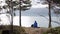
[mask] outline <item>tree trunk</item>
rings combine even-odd
[[[10,7],[11,17],[11,34],[13,34],[13,9],[12,0],[11,1],[9,5],[10,5],[9,9]]]
[[[51,28],[51,2],[49,2],[49,28]]]
[[[20,1],[19,8],[20,6],[19,11],[20,9],[19,16],[19,24],[21,28],[21,0]]]

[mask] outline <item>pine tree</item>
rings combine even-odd
[[[20,16],[20,26],[21,26],[21,11],[24,11],[30,9],[31,6],[31,1],[30,0],[6,0],[6,2],[8,5],[7,5],[7,8],[8,8],[12,10],[12,12],[10,11],[10,13],[13,13],[13,10],[21,10],[19,11],[20,15],[19,16]],[[12,20],[13,20],[13,17],[12,17]],[[14,15],[16,14],[14,13]],[[13,15],[12,15],[13,16]],[[13,23],[12,24],[13,24]]]
[[[31,1],[29,0],[21,0],[19,3],[19,0],[14,0],[16,1],[11,0],[13,1],[9,0],[6,0],[6,2],[10,8],[11,7],[13,6],[14,11],[15,10],[17,10],[15,9],[20,10],[19,8],[19,4],[21,4],[21,10],[26,10],[30,9],[31,5]],[[11,6],[10,4],[11,1]]]
[[[48,2],[48,5],[49,5],[49,29],[51,27],[51,8],[54,8],[54,6],[52,7],[52,4],[55,4],[55,6],[60,5],[60,0],[46,0]],[[56,7],[55,8],[56,8]]]
[[[60,0],[50,0],[54,2],[52,3],[60,4]]]

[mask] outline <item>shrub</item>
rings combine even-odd
[[[56,34],[60,34],[60,27],[55,27],[57,28],[51,28],[42,34],[49,34],[47,33]]]
[[[19,27],[17,27],[13,29],[15,34],[24,34],[25,32],[25,30],[21,27],[17,28]]]

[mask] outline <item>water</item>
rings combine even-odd
[[[45,5],[41,4],[41,0],[40,3],[36,3],[39,1],[34,0],[36,1],[33,0],[32,2],[32,6],[30,10],[22,11],[22,26],[28,27],[32,26],[30,25],[33,24],[36,19],[37,22],[39,27],[48,27],[49,21],[48,10],[49,12],[48,5],[48,4]],[[53,10],[51,10],[52,14],[51,17],[52,15],[52,20],[55,21],[60,22],[57,20],[59,20],[56,15],[56,14],[53,13]],[[52,22],[52,27],[55,27],[60,26],[60,25],[56,24],[58,23]]]
[[[22,16],[21,16],[22,18],[21,18],[21,22],[23,27],[31,27],[31,24],[33,24],[35,21],[37,21],[39,27],[48,27],[48,24],[49,24],[49,16],[48,16],[48,4],[45,4],[45,5],[41,4],[42,2],[41,0],[35,0],[36,1],[32,0],[32,3],[31,4],[32,4],[32,6],[31,9],[25,11],[23,11],[21,13]],[[19,26],[19,10],[16,10],[15,13],[16,13],[16,16],[14,17],[14,19],[13,19],[14,23],[13,24]],[[59,18],[57,17],[57,15],[54,14],[53,12],[53,10],[51,10],[52,11],[52,15],[51,16],[52,16],[52,20],[55,21],[59,22]],[[6,17],[7,19],[6,19],[7,21],[6,21],[2,18],[3,19],[3,23],[1,22],[4,25],[4,24],[8,24],[9,25],[10,23],[8,23],[8,22],[11,22],[9,20],[8,17],[4,16],[3,17]],[[54,22],[52,22],[52,27],[57,27],[57,26],[60,26],[60,25],[58,25],[57,23]],[[39,1],[40,3],[37,3]],[[5,22],[7,22],[5,23]],[[60,17],[60,16],[59,16]],[[4,24],[3,23],[4,23]]]

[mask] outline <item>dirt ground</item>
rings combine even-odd
[[[41,34],[46,31],[47,31],[47,28],[36,28],[28,27],[26,28],[27,27],[24,28],[27,34]]]

